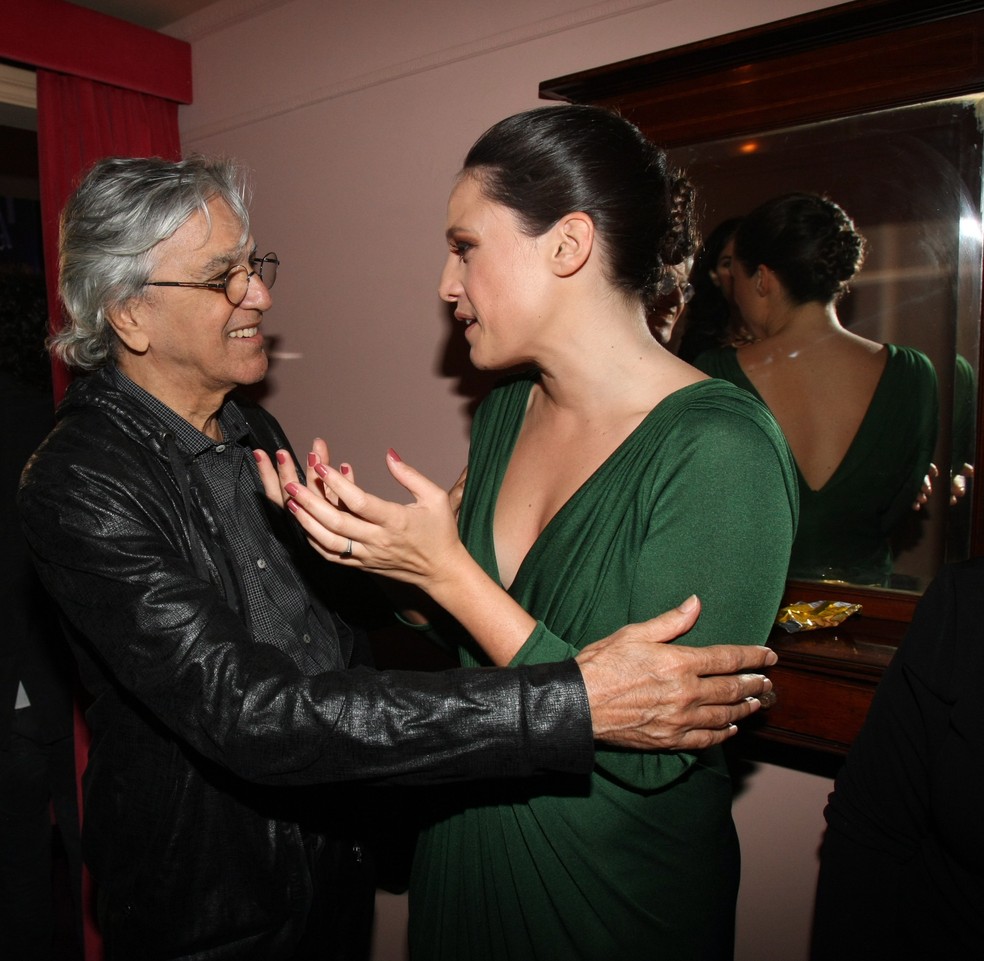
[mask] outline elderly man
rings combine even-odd
[[[657,644],[687,631],[696,617],[696,603],[600,641],[574,661],[517,669],[417,673],[356,670],[360,637],[321,595],[339,576],[319,567],[313,581],[306,570],[314,556],[285,514],[267,505],[251,450],[275,452],[288,441],[265,411],[228,398],[233,388],[261,380],[267,368],[261,326],[278,266],[276,255],[258,256],[250,231],[240,172],[227,163],[115,159],[98,163],[68,202],[62,216],[60,285],[69,321],[52,346],[60,358],[91,375],[76,380],[59,412],[59,422],[25,471],[18,504],[38,569],[65,616],[84,685],[94,699],[88,715],[93,737],[86,780],[85,857],[98,886],[101,923],[109,958],[359,958],[358,932],[350,937],[360,892],[369,891],[342,784],[385,780],[405,784],[591,770],[594,738],[629,747],[699,748],[725,739],[771,685],[759,675],[711,676],[761,668],[775,659],[765,648],[727,647],[692,649]]]

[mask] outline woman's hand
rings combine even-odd
[[[954,507],[967,493],[970,483],[974,476],[974,466],[965,462],[959,470],[951,474],[950,499],[950,505]]]
[[[456,520],[459,515],[461,504],[463,499],[468,469],[466,465],[456,481],[448,492],[448,496],[453,514]]]
[[[281,450],[276,452],[277,466],[275,467],[264,450],[254,449],[253,453],[266,496],[274,503],[282,507],[287,503],[283,491],[283,485],[287,483],[297,483],[298,479],[293,459],[287,451]],[[329,463],[329,453],[327,443],[321,438],[314,438],[312,449],[307,458],[306,481],[307,486],[314,490],[321,490],[320,479],[314,470],[317,463]]]
[[[342,465],[340,472],[320,461],[311,468],[320,481],[324,496],[298,484],[290,465],[277,465],[286,506],[294,513],[316,550],[331,561],[360,568],[420,586],[431,592],[435,584],[453,577],[467,554],[458,537],[456,522],[448,493],[406,464],[391,450],[387,456],[387,465],[394,478],[414,496],[414,503],[402,505],[373,496],[355,485],[349,465]]]
[[[282,502],[293,512],[315,550],[331,562],[355,567],[421,588],[456,619],[483,648],[494,664],[508,664],[536,626],[535,620],[492,580],[469,554],[459,538],[452,500],[463,482],[464,474],[449,494],[407,465],[391,449],[387,455],[387,465],[393,477],[414,496],[414,503],[402,505],[370,495],[355,484],[349,465],[342,464],[339,471],[320,461],[311,468],[319,480],[317,489],[301,486],[291,463],[278,463]]]
[[[939,469],[935,464],[930,463],[919,492],[918,493],[915,500],[912,505],[913,511],[919,511],[927,504],[932,494],[934,481],[939,477]]]

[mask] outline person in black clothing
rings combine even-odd
[[[981,708],[984,685],[984,557],[944,568],[924,594],[907,633],[877,689],[869,714],[838,775],[825,812],[827,827],[822,847],[813,935],[812,961],[969,961],[980,957],[984,943],[984,826],[980,813],[984,795],[984,713]]]
[[[2,449],[2,573],[0,577],[0,607],[5,619],[0,650],[0,956],[41,960],[52,957],[55,912],[52,888],[52,810],[65,854],[76,908],[80,900],[81,866],[73,755],[73,688],[74,666],[57,621],[56,612],[35,571],[16,514],[15,497],[23,465],[54,423],[50,361],[44,347],[47,316],[43,277],[6,268],[0,272],[0,408],[3,412]]]

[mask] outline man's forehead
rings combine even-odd
[[[209,202],[208,212],[196,210],[168,237],[158,243],[155,248],[162,254],[172,253],[191,258],[207,267],[236,262],[252,249],[254,242],[248,223],[243,224],[224,201],[215,198]]]

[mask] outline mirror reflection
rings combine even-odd
[[[807,519],[809,565],[792,572],[793,576],[921,592],[943,562],[967,557],[969,549],[971,468],[974,456],[978,337],[981,303],[981,134],[977,98],[961,98],[673,149],[672,161],[686,170],[702,197],[705,244],[690,273],[695,296],[671,334],[681,354],[691,360],[710,346],[723,345],[738,359],[749,339],[763,339],[742,315],[736,295],[733,228],[714,229],[785,193],[825,195],[849,213],[868,246],[863,268],[850,278],[847,292],[835,298],[837,321],[857,341],[894,345],[878,361],[888,376],[890,353],[927,357],[938,388],[938,411],[928,414],[937,429],[930,459],[937,472],[927,497],[910,497],[913,460],[901,448],[918,449],[928,436],[926,426],[910,415],[914,402],[932,406],[926,377],[918,364],[897,376],[892,391],[874,390],[870,369],[861,417],[843,419],[842,394],[865,395],[865,386],[829,391],[851,365],[817,350],[810,375],[820,378],[812,392],[814,413],[830,415],[820,426],[845,425],[826,436],[840,438],[841,454],[833,472],[850,458],[877,460],[884,473],[844,495],[848,499],[814,524]],[[890,489],[911,501],[904,510],[883,514],[888,551],[876,564],[865,553],[871,542],[850,544],[858,525],[851,512]],[[823,489],[826,478],[807,462],[811,445],[793,437],[792,446],[813,489]],[[754,277],[756,265],[744,265],[737,283]],[[898,432],[902,407],[908,407],[910,427]],[[824,540],[829,544],[829,564],[822,558]],[[897,401],[886,403],[886,393],[896,393]]]

